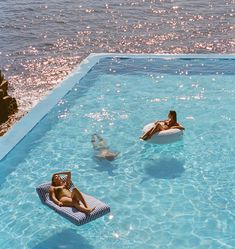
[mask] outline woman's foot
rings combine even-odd
[[[142,140],[147,140],[149,138],[146,136],[140,136],[139,138]]]
[[[85,213],[85,214],[89,215],[92,211],[94,211],[96,207],[92,207],[94,208],[88,208]]]

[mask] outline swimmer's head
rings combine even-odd
[[[104,158],[109,161],[113,161],[114,160],[116,156],[112,155],[108,155]]]

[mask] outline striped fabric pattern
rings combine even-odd
[[[91,214],[87,215],[83,213],[78,211],[76,208],[59,206],[52,201],[49,196],[49,189],[51,185],[50,183],[44,183],[37,187],[36,190],[39,196],[42,203],[48,206],[61,215],[69,220],[76,225],[81,225],[85,224],[102,216],[110,212],[110,208],[108,205],[93,197],[82,193],[89,207],[96,207],[94,211],[93,210]],[[72,189],[74,186],[72,182],[71,187]]]

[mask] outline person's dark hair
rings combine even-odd
[[[56,175],[54,173],[51,180],[51,185],[54,186],[55,186],[55,182],[54,179]]]
[[[176,123],[177,121],[177,115],[176,111],[172,110],[170,110],[169,113],[170,114],[172,115],[175,121]]]

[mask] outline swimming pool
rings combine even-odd
[[[35,249],[50,248],[77,248],[81,249],[120,248],[198,248],[234,248],[235,214],[235,156],[234,149],[235,139],[234,132],[235,124],[234,113],[235,91],[233,85],[235,78],[235,56],[200,55],[196,56],[135,56],[93,55],[88,58],[85,64],[86,70],[84,75],[74,72],[63,84],[73,87],[28,134],[24,137],[0,162],[0,193],[1,197],[0,212],[0,248],[31,248]],[[74,183],[84,192],[92,195],[111,205],[111,214],[81,227],[75,226],[45,206],[41,204],[35,190],[36,186],[50,180],[52,173],[63,170],[71,170]],[[179,120],[186,128],[183,141],[167,145],[152,145],[138,140],[144,125],[155,119],[164,119],[171,108],[177,111]],[[110,146],[111,150],[121,152],[114,162],[96,161],[90,140],[93,133],[100,133]],[[58,96],[63,96],[63,91],[57,88]],[[30,116],[40,116],[39,110]],[[44,105],[43,111],[48,112]],[[54,103],[49,101],[48,106]],[[35,125],[31,123],[28,127]]]

